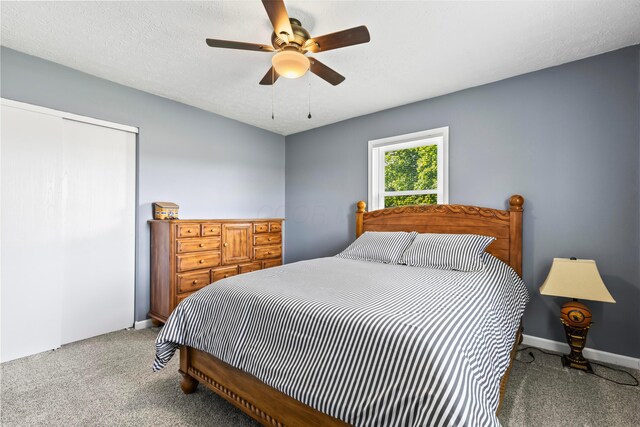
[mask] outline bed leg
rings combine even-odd
[[[519,332],[518,347],[521,343],[522,345],[523,337],[524,328],[521,326],[520,325]]]
[[[190,394],[196,391],[199,382],[194,378],[190,375],[182,371],[180,371],[182,378],[180,385],[182,390],[184,394]]]

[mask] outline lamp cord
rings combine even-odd
[[[633,381],[633,383],[629,383],[617,381],[613,379],[603,376],[594,372],[587,372],[587,373],[595,376],[610,382],[620,385],[632,387],[636,387],[640,384],[638,380],[634,375],[627,371],[622,369],[618,369],[595,362],[590,361],[589,364],[594,365],[614,371],[623,373],[629,376]],[[517,350],[518,353],[527,350],[536,350],[544,354],[555,356],[561,358],[562,356],[556,353],[548,352],[544,350],[534,347],[525,347]],[[515,359],[519,362],[527,364],[531,364],[535,361],[535,357],[532,351],[527,352],[531,358],[531,361],[526,361]]]
[[[311,111],[311,79],[310,74],[312,74],[308,72],[307,74],[308,76],[308,93],[309,97],[308,114],[308,119],[310,119],[312,118]]]

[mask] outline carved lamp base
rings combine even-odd
[[[583,357],[582,352],[585,346],[587,335],[591,322],[591,312],[585,305],[575,300],[564,303],[561,309],[561,318],[566,334],[566,338],[571,350],[569,354],[562,357],[563,366],[582,370],[588,372],[593,372],[588,360]]]
[[[562,355],[562,361],[563,367],[578,369],[582,370],[589,373],[594,373],[588,360],[582,358],[582,360],[574,360],[570,359],[568,355]]]

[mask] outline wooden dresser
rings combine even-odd
[[[149,317],[160,322],[165,322],[179,302],[196,291],[213,282],[235,275],[277,266],[282,264],[282,219],[257,219],[253,220],[149,220],[151,228],[151,306]]]

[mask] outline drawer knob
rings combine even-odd
[[[202,258],[199,262],[201,263],[199,264],[202,264],[206,261],[203,259]]]
[[[204,243],[200,243],[199,246],[200,247],[204,247],[205,246]]]
[[[212,232],[215,232],[217,230],[213,228],[209,230]]]
[[[224,277],[224,278],[228,278],[229,276],[229,274],[225,274]]]
[[[194,279],[192,283],[194,284],[194,285],[198,283],[198,282],[197,278],[195,281]]]
[[[228,242],[226,242],[222,245],[225,247],[228,247]]]
[[[187,232],[188,233],[192,233],[192,230],[188,229]]]

